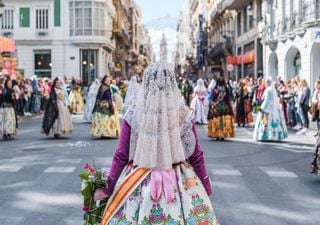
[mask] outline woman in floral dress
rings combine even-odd
[[[260,111],[256,121],[253,137],[254,140],[261,141],[280,141],[288,137],[288,133],[284,116],[283,111],[280,104],[279,97],[271,78],[266,80],[266,89],[263,96],[263,102],[261,106],[261,111]]]
[[[113,160],[106,187],[95,192],[95,201],[110,196],[102,221],[101,225],[112,224],[130,224],[134,225],[167,224],[173,225],[184,224],[202,224],[215,225],[219,224],[213,210],[209,197],[212,193],[211,184],[206,168],[203,153],[198,140],[192,112],[185,106],[178,89],[174,73],[168,69],[170,67],[160,64],[153,64],[145,70],[142,87],[139,93],[136,104],[127,112],[123,123],[118,147]]]
[[[95,104],[93,111],[92,118],[91,135],[96,138],[109,137],[118,137],[120,133],[120,128],[117,108],[116,108],[113,100],[113,96],[112,91],[110,86],[111,82],[110,78],[106,75],[102,80],[97,96]]]
[[[231,105],[231,95],[225,81],[223,76],[220,76],[217,82],[215,87],[211,90],[211,97],[209,105],[208,121],[208,137],[212,138],[216,138],[218,140],[224,140],[224,138],[230,138],[235,136],[234,125],[233,111]]]
[[[8,78],[5,82],[4,88],[1,88],[0,93],[1,97],[0,102],[0,132],[3,136],[4,141],[5,140],[9,140],[13,138],[15,134],[16,136],[18,126],[17,121],[17,117],[15,109],[15,105],[16,101],[15,94],[13,88],[12,80]]]

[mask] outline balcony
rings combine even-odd
[[[248,1],[246,0],[228,0],[224,1],[223,5],[223,9],[230,10],[239,10],[245,7],[248,3]]]
[[[209,52],[209,55],[212,60],[216,62],[219,62],[222,57],[226,57],[230,55],[232,55],[232,43],[230,39],[225,40],[227,41],[217,43]]]

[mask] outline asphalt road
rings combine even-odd
[[[205,152],[208,170],[213,181],[214,191],[212,202],[221,225],[320,225],[320,178],[309,174],[312,147],[304,142],[302,136],[300,142],[272,143],[257,143],[251,140],[252,128],[239,128],[235,139],[222,142],[208,139],[206,135],[206,127],[198,126],[198,132],[202,147]],[[82,170],[85,163],[94,163],[99,167],[109,167],[118,140],[106,139],[102,140],[90,138],[89,133],[90,124],[84,123],[76,116],[75,121],[75,131],[69,138],[58,140],[46,137],[40,133],[41,119],[29,119],[21,123],[18,137],[13,141],[0,141],[0,225],[82,225],[82,205],[80,193],[80,181],[77,175]]]

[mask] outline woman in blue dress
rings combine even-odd
[[[258,115],[254,130],[253,139],[259,141],[280,141],[288,137],[288,133],[284,116],[283,111],[280,104],[278,94],[273,83],[271,78],[268,78],[265,83],[266,87],[263,97],[263,102],[261,106],[261,110]]]

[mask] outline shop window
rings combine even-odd
[[[35,50],[34,53],[34,64],[35,74],[40,77],[51,77],[52,64],[51,61],[51,50]]]
[[[298,52],[295,57],[294,59],[295,75],[296,75],[300,76],[301,72],[301,57],[300,52]]]

